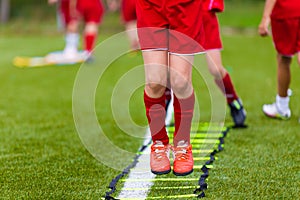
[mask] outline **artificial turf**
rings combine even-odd
[[[37,56],[63,48],[63,39],[61,34],[47,32],[54,29],[54,25],[46,25],[40,30],[31,25],[33,31],[27,26],[25,31],[15,32],[18,21],[6,26],[1,26],[0,39],[1,52],[0,63],[0,89],[1,93],[0,104],[0,199],[98,199],[106,193],[108,184],[120,171],[105,165],[90,154],[81,141],[73,121],[72,104],[73,87],[81,65],[63,66],[56,66],[32,69],[19,69],[14,67],[11,62],[14,56],[20,55]],[[222,34],[224,49],[222,53],[224,65],[231,74],[234,83],[247,111],[247,129],[230,130],[230,135],[226,139],[224,151],[219,154],[208,180],[209,187],[206,193],[208,199],[296,199],[300,192],[299,128],[300,106],[297,101],[300,91],[299,70],[294,60],[292,67],[292,81],[291,86],[293,93],[291,100],[292,118],[286,122],[266,118],[261,111],[261,105],[274,101],[276,90],[276,55],[270,38],[263,39],[256,35],[242,35],[238,32],[232,35]],[[124,74],[142,63],[141,54],[121,56],[112,63],[99,82],[96,92],[95,108],[99,123],[103,125],[105,134],[114,145],[134,154],[142,142],[143,130],[135,124],[145,127],[146,121],[144,114],[142,96],[142,87],[138,87],[130,97],[128,105],[131,119],[121,106],[115,106],[120,121],[116,122],[110,108],[113,89]],[[199,102],[200,113],[196,113],[202,121],[209,121],[211,117],[209,96],[199,74],[194,70],[194,84]],[[224,21],[231,26],[242,24],[232,12],[227,8],[229,14],[224,13]],[[172,195],[174,191],[150,191],[149,196],[156,196]],[[104,29],[98,41],[106,39],[111,33]],[[123,30],[119,23],[115,21],[114,31]],[[225,119],[226,126],[232,124],[228,112]],[[155,183],[154,187],[175,185],[164,183]],[[121,155],[114,158],[113,162],[122,162]],[[122,96],[117,96],[115,103],[122,103]],[[248,26],[253,25],[253,20],[246,21]],[[129,87],[134,82],[128,82],[123,87]],[[138,80],[144,79],[140,70]],[[198,177],[199,173],[195,172],[191,177]],[[257,11],[253,18],[259,19]],[[134,126],[127,124],[132,119]],[[105,23],[102,27],[106,28],[110,25]],[[130,133],[123,131],[120,127],[130,131]],[[117,18],[108,18],[111,22]],[[205,68],[205,62],[201,62]],[[98,67],[104,67],[99,63]]]

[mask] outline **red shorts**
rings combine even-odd
[[[300,18],[291,18],[287,19],[272,19],[271,22],[273,39],[275,46],[276,49],[279,54],[286,56],[293,56],[295,53],[300,52]]]
[[[73,20],[78,20],[82,18],[86,22],[92,22],[99,23],[101,22],[104,10],[103,6],[100,0],[77,0],[77,4],[75,5],[70,4],[70,0],[61,0],[61,9],[62,15],[64,18],[65,25],[66,24]]]
[[[200,44],[202,39],[201,34],[202,25],[201,12],[201,7],[202,1],[194,0],[137,0],[136,6],[137,16],[137,23],[139,39],[142,50],[151,49],[156,49],[167,50],[172,53],[185,54],[194,54],[204,51]]]
[[[128,22],[133,21],[137,19],[136,12],[136,0],[122,0],[121,9],[122,18],[125,23]]]
[[[221,12],[225,11],[224,10],[224,0],[204,0],[203,3],[204,1],[203,5],[203,9],[206,11]]]
[[[202,15],[203,28],[204,34],[204,39],[205,39],[202,44],[205,50],[220,49],[222,49],[222,44],[219,29],[219,25],[217,16],[215,12],[204,11]]]

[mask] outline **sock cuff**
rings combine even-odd
[[[229,74],[230,73],[226,72],[224,78],[223,76],[222,80],[231,79]]]
[[[284,111],[289,109],[289,102],[290,98],[289,96],[285,97],[280,97],[277,93],[276,98],[276,103],[277,107],[280,111]]]
[[[174,93],[173,92],[174,100],[174,109],[179,108],[182,110],[189,110],[194,109],[194,105],[195,99],[194,90],[191,95],[188,97],[184,99],[178,99]]]
[[[66,33],[65,37],[67,38],[65,39],[74,40],[79,40],[80,36],[79,33]]]
[[[281,103],[289,103],[290,97],[289,96],[285,97],[282,97],[277,94],[276,97],[276,102]]]
[[[229,73],[226,73],[222,80],[219,80],[215,79],[216,84],[217,84],[223,93],[225,94],[227,101],[228,104],[232,103],[235,100],[239,98],[236,92],[230,76]]]
[[[164,93],[161,97],[157,98],[153,98],[148,96],[145,90],[144,91],[144,97],[145,101],[146,101],[153,104],[158,104],[165,103],[165,95]]]

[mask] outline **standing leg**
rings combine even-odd
[[[78,49],[78,47],[80,36],[78,32],[78,22],[77,20],[73,20],[68,23],[66,29],[65,42],[64,54],[67,59],[72,59],[76,57]]]
[[[278,54],[277,57],[278,66],[277,77],[277,86],[278,94],[276,97],[276,103],[279,110],[283,113],[285,113],[286,110],[289,114],[287,115],[290,115],[289,102],[288,90],[289,88],[291,77],[290,67],[292,59],[291,57],[285,57]]]
[[[92,52],[95,46],[98,34],[98,28],[101,23],[104,10],[103,5],[100,1],[78,1],[77,3],[77,7],[81,15],[82,19],[84,19],[85,26],[84,31],[84,36],[83,43],[84,41],[85,59],[88,63],[89,62],[93,61]]]
[[[167,72],[168,56],[167,51],[143,51],[143,56],[144,60],[145,70],[146,83],[144,93],[144,101],[146,109],[146,113],[153,142],[151,149],[150,163],[151,171],[155,174],[165,174],[169,173],[171,169],[170,165],[169,156],[169,139],[165,127],[165,117],[166,113],[165,108],[165,96],[164,94],[167,82]]]
[[[139,49],[139,45],[137,31],[136,20],[131,20],[133,21],[126,22],[125,26],[127,35],[129,40],[130,44],[132,50],[136,50]]]
[[[290,66],[292,58],[290,57],[286,57],[279,54],[277,56],[277,89],[276,102],[272,104],[267,104],[263,106],[263,112],[269,117],[274,118],[285,119],[289,119],[291,115],[291,111],[289,107],[289,100],[288,91],[290,83],[291,75],[290,70]]]
[[[173,171],[175,175],[186,175],[190,174],[193,170],[193,165],[194,163],[192,153],[192,148],[190,142],[190,136],[191,124],[193,116],[195,98],[192,83],[192,65],[194,56],[182,56],[170,54],[170,77],[171,87],[173,91],[174,97],[174,109],[175,119],[174,146],[173,152],[175,157],[174,162],[174,167]]]
[[[73,1],[59,1],[60,5],[60,10],[64,20],[65,28],[65,47],[63,52],[66,59],[73,59],[76,57],[77,53],[80,36],[78,31],[79,27],[78,12],[77,14],[76,7],[76,3]]]
[[[180,56],[170,54],[170,77],[171,87],[173,91],[174,97],[174,106],[175,122],[174,145],[176,145],[180,140],[184,140],[190,143],[190,133],[191,121],[193,116],[194,102],[194,94],[193,90],[191,76],[192,78],[192,68],[193,56]]]
[[[98,23],[94,22],[89,22],[85,25],[84,34],[84,47],[88,54],[92,54],[91,53],[93,49],[97,38],[98,30]]]
[[[277,56],[278,67],[277,68],[277,81],[278,79],[277,85],[278,95],[281,97],[288,97],[287,91],[288,91],[290,83],[291,75],[290,70],[290,66],[292,58],[290,57],[285,57],[279,54]]]

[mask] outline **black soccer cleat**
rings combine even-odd
[[[233,118],[234,123],[234,127],[245,127],[246,125],[244,123],[246,119],[246,112],[240,99],[237,99],[235,100],[229,104],[228,104],[230,108],[232,118]]]

